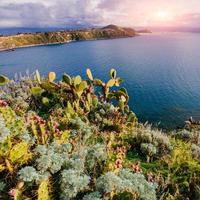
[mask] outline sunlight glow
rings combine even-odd
[[[166,21],[171,19],[172,18],[171,13],[168,12],[163,10],[164,11],[158,11],[155,15],[156,19],[160,21]]]

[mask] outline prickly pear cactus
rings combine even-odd
[[[53,82],[56,78],[56,76],[55,72],[49,72],[48,76],[48,80],[49,82]]]
[[[0,86],[5,86],[8,82],[9,84],[9,79],[5,76],[4,75],[0,75]]]
[[[93,76],[90,69],[87,69],[86,72],[87,75],[90,80],[93,81]]]

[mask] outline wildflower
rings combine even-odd
[[[116,169],[122,168],[122,163],[124,162],[120,159],[118,159],[115,161],[115,165],[114,165]]]
[[[136,162],[136,163],[131,165],[132,170],[137,173],[142,173],[142,170],[140,166],[140,162]]]
[[[17,189],[12,189],[8,192],[9,196],[14,197],[15,197],[17,193]]]
[[[4,107],[8,106],[8,103],[4,100],[0,100],[0,107]]]

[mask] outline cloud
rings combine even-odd
[[[17,1],[11,0],[1,2],[0,9],[0,26],[26,26],[32,27],[51,26],[65,26],[73,24],[73,25],[80,24],[99,24],[101,20],[103,20],[101,15],[95,10],[97,8],[96,4],[94,0],[68,0],[44,1],[32,0],[28,2],[28,0],[19,0]]]
[[[110,1],[106,0],[101,1],[98,5],[98,8],[105,10],[112,11],[120,8],[122,5],[127,3],[127,0],[122,1],[120,0],[108,0]]]
[[[10,4],[2,6],[0,6],[0,22],[1,26],[14,26],[12,27],[19,26],[30,26],[34,25],[39,26],[43,24],[45,25],[49,20],[47,19],[51,19],[51,17],[47,7],[46,8],[43,4],[37,3],[26,3],[18,4],[20,3],[14,4],[16,3],[10,3]]]
[[[156,24],[156,22],[152,17],[156,11],[166,9],[179,15],[173,18],[177,21],[169,23],[185,25],[190,24],[199,25],[200,21],[199,17],[200,13],[200,4],[199,0],[182,0],[168,0],[167,2],[164,0],[114,0],[0,0],[0,27],[63,27],[72,26],[104,25],[112,23],[127,26],[152,25]]]
[[[187,13],[189,14],[185,14],[177,17],[176,20],[176,24],[181,24],[183,26],[195,26],[193,27],[198,26],[200,26],[200,13]]]

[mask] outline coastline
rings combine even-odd
[[[54,45],[65,44],[70,43],[75,41],[67,41],[69,42],[58,43],[60,42],[54,43],[40,44],[27,45],[23,46],[19,46],[12,49],[0,49],[0,53],[3,52],[7,52],[14,51],[18,49],[25,48],[33,47],[42,46],[47,46]]]
[[[65,44],[73,42],[83,41],[102,40],[113,39],[126,38],[133,37],[141,35],[134,30],[134,29],[118,27],[116,26],[108,26],[100,29],[88,29],[72,31],[61,31],[55,32],[37,33],[33,33],[21,34],[10,36],[4,36],[0,37],[0,52],[13,51],[16,49],[23,48],[33,47],[38,46],[44,46],[61,44]]]
[[[71,40],[64,42],[58,42],[42,44],[36,44],[30,45],[20,46],[10,49],[0,49],[0,53],[3,52],[7,52],[14,51],[18,49],[27,48],[33,47],[46,46],[57,45],[61,45],[70,43],[79,42],[90,41],[105,40],[112,40],[119,39],[128,38],[132,38],[130,37],[120,37],[116,38],[102,38],[94,39],[78,40]],[[139,34],[135,36],[131,36],[134,37],[141,36],[144,34]]]

